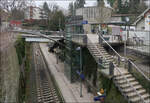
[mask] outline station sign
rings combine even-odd
[[[84,74],[83,74],[77,70],[76,72],[80,77],[83,81],[85,77]]]
[[[83,24],[88,24],[88,21],[87,20],[83,20],[82,23]]]

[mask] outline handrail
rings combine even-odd
[[[138,67],[130,60],[129,60],[132,65],[145,77],[149,82],[150,80],[141,70],[142,69],[138,69],[140,68]]]
[[[105,40],[102,36],[98,34],[98,36],[100,36],[103,40],[114,52],[121,58],[124,58],[118,54],[110,45],[106,40],[105,42]]]
[[[98,50],[100,54],[104,57],[104,58],[106,62],[106,58],[97,47],[96,45],[95,47],[94,43],[92,43],[90,39],[89,40],[87,36],[87,40],[93,45],[94,45],[95,49],[96,47],[96,50]]]
[[[127,62],[127,59],[136,69],[136,70],[142,74],[149,82],[150,80],[142,71],[141,71],[139,67],[138,67],[130,60],[126,58],[124,58]],[[115,53],[121,58],[123,58],[123,57],[118,54],[111,46],[106,40],[105,42],[105,40],[102,36],[97,33],[97,35],[98,35],[102,38],[100,39],[104,39],[103,40]]]
[[[139,39],[139,40],[143,37],[139,37],[135,34],[137,33],[134,33],[135,37]]]
[[[136,93],[140,98],[140,99],[144,101],[144,103],[146,103],[144,99],[142,97],[133,86],[134,85],[131,85],[127,78],[123,75],[123,77],[127,82],[130,86],[131,87],[133,88]],[[99,35],[110,48],[121,58],[123,57],[119,55],[107,42],[108,41],[105,41],[103,37],[100,35]],[[117,69],[119,68],[115,66],[115,67],[120,73],[121,74],[122,74],[120,70],[121,69]],[[136,67],[137,67],[135,64],[129,60],[132,64],[133,65]],[[145,76],[144,73],[143,75]],[[139,68],[137,68],[137,69],[138,69]]]
[[[131,83],[130,85],[130,83],[127,78],[127,76],[126,78],[123,74],[123,77],[127,82],[130,86],[132,88],[133,88],[136,93],[140,98],[142,100],[143,100],[144,103],[146,103],[146,102],[142,97],[133,86]],[[122,74],[119,68],[116,67],[116,68],[120,73],[121,74]]]

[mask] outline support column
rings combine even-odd
[[[128,62],[128,70],[130,73],[132,69],[132,65],[129,59]]]
[[[111,61],[109,64],[109,75],[112,76],[114,75],[114,65]]]
[[[103,40],[100,36],[102,36],[102,33],[100,31],[99,36],[99,44],[102,44],[103,42]]]
[[[118,66],[120,66],[120,57],[118,55]]]

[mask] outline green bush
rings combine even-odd
[[[130,72],[131,74],[132,72],[132,74],[141,85],[145,88],[148,93],[150,93],[150,82],[149,81],[145,79],[145,77],[134,69],[133,68]]]
[[[22,61],[25,56],[25,40],[20,36],[18,36],[16,41],[15,44],[16,51],[18,56],[20,66],[22,63]]]

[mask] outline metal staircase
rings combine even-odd
[[[102,65],[103,65],[105,69],[108,69],[110,65],[109,65],[111,61],[114,65],[114,72],[113,79],[114,83],[119,89],[121,93],[128,101],[128,102],[135,103],[150,103],[150,97],[149,93],[146,92],[146,91],[132,75],[132,74],[128,72],[128,70],[118,64],[118,61],[112,56],[108,54],[106,50],[105,50],[101,44],[97,43],[92,43],[92,41],[88,39],[87,47],[90,52],[96,61],[98,63],[99,63],[99,59],[101,58],[103,62],[102,61]],[[115,53],[117,53],[116,50]],[[112,47],[111,48],[114,50]],[[121,57],[119,54],[118,55]]]

